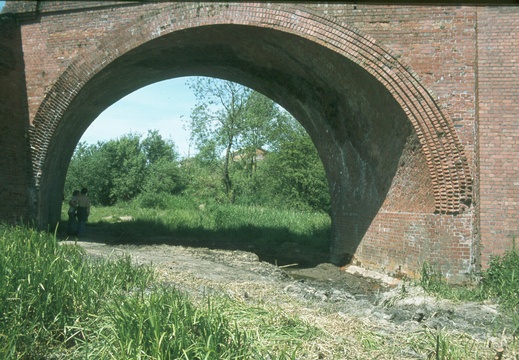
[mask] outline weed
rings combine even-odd
[[[327,214],[321,213],[274,209],[257,206],[253,206],[222,204],[196,204],[192,200],[177,196],[168,200],[169,207],[165,209],[152,208],[140,208],[135,201],[125,205],[121,204],[113,207],[96,207],[92,209],[89,226],[92,231],[98,231],[126,242],[137,241],[145,237],[150,238],[161,236],[172,236],[196,239],[210,239],[215,243],[229,241],[236,245],[245,244],[251,247],[271,249],[283,243],[291,242],[306,246],[324,253],[328,252],[330,240],[330,231],[331,221]],[[132,219],[127,222],[120,219]]]

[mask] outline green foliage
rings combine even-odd
[[[120,295],[104,307],[100,316],[102,327],[97,329],[93,344],[88,344],[88,349],[94,349],[96,358],[139,359],[145,354],[147,358],[158,359],[247,359],[251,354],[251,344],[246,335],[233,326],[217,311],[213,308],[210,301],[205,309],[200,309],[192,305],[186,297],[173,289],[165,287],[160,287],[149,291],[139,290],[128,295]]]
[[[189,193],[199,197],[206,203],[210,198],[219,203],[228,202],[250,205],[277,206],[303,210],[329,211],[329,192],[323,167],[313,143],[300,124],[286,112],[265,96],[233,83],[219,80],[204,78],[198,78],[190,84],[196,95],[198,102],[192,113],[190,125],[191,135],[200,153],[190,162]],[[264,160],[258,160],[256,156],[259,149],[267,154]],[[224,160],[219,160],[221,153],[224,153]]]
[[[230,243],[237,247],[265,249],[272,249],[284,243],[290,242],[309,247],[322,254],[327,254],[330,242],[330,218],[327,214],[271,208],[257,206],[208,203],[201,203],[188,196],[165,196],[164,201],[165,207],[144,208],[137,200],[132,203],[110,207],[95,207],[89,220],[91,231],[100,231],[113,237],[119,237],[127,241],[138,240],[144,236],[148,237],[161,236],[174,234],[182,238],[196,239],[197,242],[207,241],[224,246]],[[120,222],[119,217],[130,217],[131,221]]]
[[[188,185],[182,194],[193,197],[195,201],[200,203],[211,202],[222,203],[228,200],[222,179],[218,161],[208,159],[204,157],[204,154],[197,154],[194,158],[186,159],[181,163],[181,170]]]
[[[112,180],[113,186],[109,194],[110,200],[110,204],[120,201],[127,201],[135,197],[141,192],[146,169],[146,158],[140,143],[140,136],[130,134],[121,137],[116,140],[111,140],[105,143],[101,148],[101,156],[108,159],[108,166],[105,170],[108,175]]]
[[[276,149],[279,143],[285,141],[287,135],[291,134],[295,130],[302,129],[297,121],[289,114],[281,108],[270,99],[257,92],[254,91],[249,94],[245,108],[244,115],[246,122],[244,127],[239,136],[238,143],[235,149],[235,154],[238,153],[242,167],[252,172],[253,168],[249,166],[258,149]]]
[[[243,303],[224,298],[207,299],[207,303],[194,305],[188,298],[169,286],[154,285],[153,270],[146,266],[135,266],[129,257],[106,260],[88,258],[79,246],[59,244],[53,236],[23,227],[14,228],[0,225],[0,355],[1,359],[44,359],[53,358],[82,359],[182,359],[281,359],[296,358],[296,350],[305,340],[315,337],[316,330],[295,317],[290,317],[280,310],[250,307]],[[177,208],[184,208],[186,204],[178,203]],[[241,326],[252,330],[245,332]]]
[[[148,164],[152,164],[162,160],[173,162],[177,159],[174,142],[170,140],[164,140],[157,130],[149,130],[147,136],[141,143],[142,148],[146,158]]]
[[[439,268],[426,262],[422,264],[419,281],[419,285],[427,292],[445,298],[457,301],[479,301],[490,298],[479,282],[475,287],[473,283],[467,284],[453,284],[448,281],[439,269]]]
[[[93,204],[112,205],[118,202],[131,200],[143,193],[164,193],[171,194],[178,193],[183,189],[184,184],[178,164],[174,144],[170,141],[163,140],[157,131],[149,131],[148,136],[141,141],[141,136],[133,134],[124,135],[117,139],[88,146],[80,142],[73,156],[70,163],[65,186],[65,195],[71,194],[73,190],[85,187],[89,188],[89,196]]]
[[[326,175],[321,161],[310,138],[303,132],[293,132],[279,147],[279,151],[270,154],[258,168],[258,178],[266,187],[266,192],[264,196],[277,202],[276,206],[285,206],[296,209],[305,210],[329,211],[330,200]]]
[[[168,158],[161,158],[148,166],[147,174],[143,182],[143,193],[153,193],[176,194],[180,193],[185,187],[185,181],[181,173],[178,163],[167,159]]]
[[[91,145],[79,144],[71,160],[66,180],[64,192],[67,201],[74,190],[86,187],[93,205],[109,206],[134,200],[137,205],[146,208],[166,209],[170,196],[182,194],[193,197],[194,201],[200,203],[230,203],[328,212],[330,203],[328,185],[322,164],[313,143],[301,125],[289,114],[268,98],[252,90],[232,82],[199,77],[189,83],[197,99],[196,107],[192,111],[189,127],[198,151],[194,157],[178,161],[173,142],[163,139],[156,130],[150,130],[143,140],[140,135],[128,134],[116,139]],[[262,158],[257,157],[258,151],[262,152]]]
[[[212,142],[220,153],[230,146],[234,146],[235,139],[239,137],[246,125],[247,120],[245,115],[247,100],[252,90],[232,82],[210,78],[198,77],[189,82],[189,86],[193,91],[196,98],[197,102],[191,113],[191,117],[189,125],[191,132],[191,137],[199,149],[203,148],[208,141]]]
[[[42,355],[47,353],[49,348],[75,344],[85,333],[71,331],[71,327],[88,319],[99,310],[106,298],[117,292],[126,291],[134,287],[144,287],[151,279],[152,271],[132,266],[130,259],[124,258],[110,263],[88,261],[78,246],[60,246],[53,236],[23,227],[11,228],[0,224],[0,314],[0,338],[0,357],[4,359],[25,358],[46,358]]]
[[[223,152],[224,158],[221,168],[221,178],[224,185],[225,193],[229,201],[233,202],[232,190],[233,186],[229,170],[229,166],[232,159],[232,152],[241,133],[246,126],[247,119],[244,115],[247,99],[251,90],[232,82],[200,77],[190,82],[190,87],[194,91],[197,103],[191,114],[190,128],[191,132],[191,137],[197,146],[204,154],[209,154],[208,150],[212,151],[214,156]]]
[[[328,190],[319,159],[311,141],[297,121],[271,100],[256,92],[232,82],[206,78],[197,78],[189,84],[196,94],[197,104],[191,114],[190,128],[191,136],[199,152],[195,160],[200,166],[197,170],[208,170],[211,186],[207,181],[191,182],[193,189],[192,193],[200,193],[207,189],[211,190],[207,195],[219,202],[224,201],[234,203],[272,205],[271,199],[276,199],[278,203],[301,209],[327,209],[329,200],[326,199]],[[256,159],[257,150],[271,149],[269,157],[276,161],[276,153],[284,163],[271,166],[269,172],[259,173],[260,161]],[[272,182],[269,178],[286,174],[286,165],[299,167],[280,182]],[[295,140],[298,145],[305,144],[297,148],[290,144]],[[278,190],[288,184],[289,189]],[[289,160],[295,154],[297,159]],[[319,165],[314,166],[316,158]]]
[[[171,195],[166,193],[160,192],[144,192],[137,196],[134,200],[135,204],[141,208],[154,209],[166,209],[168,206],[168,197]]]
[[[103,143],[99,143],[94,145],[87,145],[84,143],[79,143],[71,160],[69,166],[64,189],[66,199],[68,200],[74,190],[79,190],[85,186],[90,190],[89,196],[93,204],[103,204],[107,205],[111,203],[110,196],[113,186],[113,182],[108,171],[110,165],[109,160],[102,151]]]
[[[426,329],[423,330],[423,336],[420,342],[424,341],[424,349],[427,353],[427,359],[446,360],[471,359],[485,359],[487,354],[481,354],[473,338],[465,334],[452,334],[440,329]]]
[[[422,264],[421,276],[418,283],[429,293],[434,294],[440,297],[457,301],[482,301],[490,299],[499,303],[504,316],[502,320],[513,334],[517,334],[519,330],[519,281],[517,277],[517,272],[519,268],[519,254],[514,243],[513,247],[502,256],[493,257],[488,268],[479,275],[479,281],[474,280],[468,284],[456,285],[448,282],[437,267],[426,263]],[[490,356],[485,348],[480,347],[473,338],[463,334],[446,332],[441,329],[431,329],[425,331],[425,336],[418,339],[414,342],[413,347],[427,349],[428,358],[435,359],[484,359]],[[502,356],[496,354],[495,359]]]
[[[439,294],[445,294],[451,292],[451,287],[439,269],[426,262],[422,264],[419,282],[422,287],[428,292]]]

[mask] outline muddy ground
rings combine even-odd
[[[274,304],[322,329],[330,335],[330,340],[325,344],[313,344],[307,351],[306,359],[337,359],[344,358],[367,359],[372,358],[365,346],[355,346],[351,337],[345,335],[361,328],[383,341],[390,339],[404,339],[427,329],[436,330],[465,337],[470,341],[482,343],[494,352],[499,349],[505,349],[502,359],[517,359],[516,347],[508,346],[514,341],[507,319],[501,315],[496,303],[457,303],[433,298],[408,282],[352,266],[341,269],[325,261],[305,267],[296,266],[299,252],[303,264],[308,254],[294,244],[283,244],[280,249],[269,249],[274,253],[287,255],[283,265],[264,261],[253,251],[212,248],[210,243],[193,241],[191,246],[185,241],[176,244],[169,239],[163,238],[146,239],[135,245],[113,242],[101,236],[90,236],[77,242],[90,255],[103,257],[130,254],[137,263],[150,264],[156,268],[161,281],[172,285],[193,296],[216,292],[250,304],[256,302]],[[426,359],[432,356],[406,345],[392,354],[378,354],[376,358],[417,359]],[[319,259],[323,254],[313,254],[313,259]]]

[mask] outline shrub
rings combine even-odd
[[[153,209],[166,209],[168,206],[168,200],[171,196],[171,195],[164,193],[143,192],[135,200],[135,205],[142,208]]]

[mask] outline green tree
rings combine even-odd
[[[225,189],[225,193],[229,200],[233,202],[233,189],[230,171],[230,167],[233,152],[236,148],[238,139],[246,126],[247,119],[245,115],[247,102],[251,90],[233,82],[209,78],[199,77],[189,82],[189,86],[194,92],[197,103],[191,113],[190,127],[192,139],[203,156],[218,158],[218,154],[223,153],[222,174],[222,179]]]
[[[73,190],[87,187],[93,204],[105,205],[112,205],[118,201],[125,201],[132,200],[143,192],[159,194],[163,193],[174,194],[180,192],[184,185],[184,181],[181,175],[173,142],[164,140],[156,130],[150,130],[146,138],[141,141],[141,135],[128,134],[106,142],[99,142],[95,145],[79,144],[71,160],[65,186],[66,194],[71,194]]]
[[[149,130],[146,138],[141,142],[142,148],[144,152],[148,164],[152,164],[160,160],[166,160],[174,162],[179,158],[175,149],[175,145],[172,140],[164,140],[157,129],[154,130]]]
[[[146,157],[147,167],[143,187],[143,192],[150,193],[156,193],[177,194],[184,188],[185,182],[182,176],[178,160],[178,156],[173,141],[169,140],[164,140],[157,130],[149,130],[147,136],[142,142],[142,148]]]
[[[110,203],[110,192],[113,185],[111,177],[106,174],[109,167],[108,158],[101,155],[103,143],[99,142],[96,144],[88,145],[84,142],[80,142],[77,147],[70,162],[65,184],[65,196],[68,200],[74,190],[79,190],[84,187],[89,188],[89,196],[93,204],[101,204],[106,205]]]
[[[314,210],[328,212],[330,204],[329,190],[326,175],[322,163],[310,138],[300,126],[286,136],[285,141],[281,142],[277,150],[269,154],[258,169],[260,179],[264,186],[260,196],[269,199],[277,206],[290,207],[301,210]]]
[[[194,92],[197,100],[196,106],[192,111],[189,126],[191,133],[191,139],[195,144],[199,152],[195,158],[199,161],[203,161],[204,166],[213,166],[219,169],[227,198],[232,202],[241,194],[250,193],[251,184],[253,173],[256,167],[256,150],[265,149],[276,145],[281,139],[281,135],[295,123],[299,125],[287,112],[270,99],[259,93],[235,83],[211,78],[196,78],[189,83],[190,87]]]
[[[105,143],[101,148],[101,156],[107,158],[108,167],[106,172],[111,180],[113,186],[109,194],[110,200],[110,205],[120,201],[127,201],[137,196],[142,190],[144,180],[146,171],[146,158],[140,143],[140,136],[133,134],[126,134],[115,140],[111,140]]]
[[[238,156],[234,158],[242,162],[242,167],[248,171],[248,175],[252,176],[257,160],[257,151],[260,150],[274,149],[287,133],[293,131],[293,128],[299,126],[299,123],[287,112],[269,98],[257,92],[252,91],[247,99],[245,110],[245,118],[243,130],[238,138],[239,150]]]
[[[227,202],[228,198],[225,192],[224,186],[220,172],[214,170],[218,167],[214,164],[219,160],[209,159],[198,153],[195,157],[184,159],[181,163],[182,176],[185,180],[187,184],[185,191],[183,193],[193,198],[196,203],[220,203]]]

